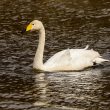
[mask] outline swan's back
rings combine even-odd
[[[68,49],[61,51],[57,53],[53,56],[44,64],[47,69],[47,66],[50,70],[52,67],[55,71],[55,68],[57,71],[57,69],[61,70],[59,69],[66,70],[81,70],[87,67],[92,66],[93,66],[94,63],[97,63],[97,59],[98,60],[102,61],[100,63],[106,60],[104,58],[103,61],[99,53],[93,50],[94,49],[88,50],[87,51],[87,47],[86,49]]]
[[[50,67],[54,67],[59,65],[59,66],[63,64],[63,65],[67,65],[68,63],[71,59],[70,54],[70,50],[66,49],[68,50],[64,50],[57,53],[49,59],[48,60],[44,65]]]

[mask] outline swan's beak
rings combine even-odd
[[[28,31],[32,30],[32,24],[29,24],[26,29],[26,31]]]

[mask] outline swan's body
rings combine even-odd
[[[91,49],[92,50],[88,50],[88,47],[87,47],[83,49],[67,49],[59,52],[52,56],[47,62],[43,64],[43,56],[45,41],[45,30],[43,25],[42,22],[38,21],[39,20],[35,20],[31,22],[27,27],[26,31],[33,30],[38,30],[39,32],[39,41],[38,48],[35,55],[33,67],[34,68],[38,70],[47,71],[66,71],[79,70],[83,70],[83,69],[94,65],[94,63],[98,63],[99,64],[105,61],[109,61],[110,60],[103,59],[98,52],[95,51]]]

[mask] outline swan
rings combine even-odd
[[[92,50],[94,49],[88,50],[88,46],[87,44],[86,48],[80,49],[66,49],[59,52],[54,55],[48,60],[43,64],[43,57],[45,41],[45,29],[42,22],[38,20],[34,20],[26,27],[26,31],[38,31],[39,33],[39,41],[37,50],[35,55],[33,64],[33,68],[41,71],[46,71],[50,72],[61,71],[73,71],[82,70],[88,67],[90,67],[94,65],[95,64],[99,64],[106,61],[110,61],[106,59],[103,59],[101,55],[96,51]]]

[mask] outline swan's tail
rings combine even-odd
[[[102,62],[106,62],[110,61],[110,60],[104,59],[100,57],[97,58],[93,61],[97,64],[101,64]]]

